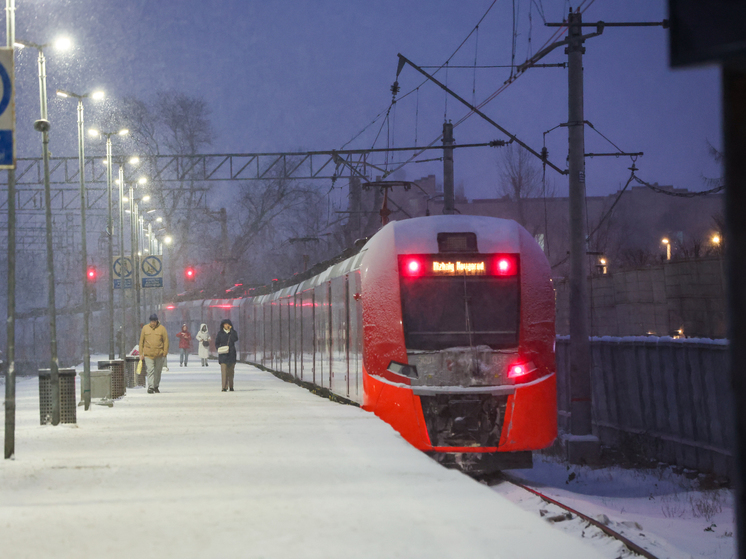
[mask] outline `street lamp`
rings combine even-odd
[[[106,156],[107,178],[108,204],[107,221],[108,252],[109,268],[113,267],[113,234],[112,211],[112,151],[111,136],[125,136],[130,132],[126,129],[122,129],[118,131],[108,132],[100,131],[96,129],[90,129],[88,134],[94,137],[106,137]],[[113,360],[115,356],[114,335],[114,301],[113,278],[110,277],[108,288],[109,294],[109,359]]]
[[[661,242],[666,245],[667,260],[671,260],[671,244],[668,238],[662,238]]]
[[[68,91],[58,89],[56,93],[60,97],[77,99],[78,148],[79,162],[81,213],[81,241],[83,281],[84,327],[84,355],[83,363],[84,367],[82,393],[85,411],[90,409],[90,355],[89,332],[90,313],[89,296],[89,282],[86,275],[88,264],[87,260],[86,225],[86,195],[84,171],[84,114],[83,99],[90,97],[95,100],[102,100],[105,94],[101,91],[83,94],[78,94]]]
[[[48,310],[50,330],[50,351],[51,355],[50,378],[52,405],[52,425],[58,425],[60,421],[60,389],[59,382],[56,325],[55,283],[52,238],[52,226],[51,196],[49,162],[49,136],[50,124],[47,113],[46,72],[46,65],[43,49],[51,45],[20,41],[14,43],[18,48],[31,47],[38,49],[38,61],[40,100],[40,119],[34,123],[34,128],[42,134],[42,149],[44,172],[47,266],[48,286]],[[55,45],[58,50],[66,50],[71,46],[68,38],[64,41],[57,41]]]
[[[129,189],[130,215],[130,255],[133,265],[133,280],[135,283],[136,302],[135,327],[134,332],[137,333],[139,325],[141,321],[141,288],[139,275],[140,269],[139,233],[137,225],[139,225],[139,201],[146,202],[150,200],[150,196],[146,195],[139,197],[135,197],[134,183],[130,183]],[[140,177],[137,181],[137,185],[143,185],[147,183],[146,177]],[[132,163],[132,158],[129,162]]]

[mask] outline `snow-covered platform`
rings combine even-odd
[[[132,389],[111,408],[93,405],[87,413],[79,406],[77,425],[39,426],[37,379],[18,379],[16,457],[0,464],[0,547],[3,557],[210,558],[366,558],[584,558],[599,557],[598,552],[515,505],[488,488],[455,471],[446,470],[409,445],[385,423],[358,408],[332,403],[247,365],[236,366],[236,392],[221,392],[218,365],[179,367],[171,355],[171,370],[163,374],[160,394],[148,395],[144,389]]]

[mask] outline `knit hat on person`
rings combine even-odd
[[[154,312],[152,315],[151,313],[149,320],[152,321],[158,321],[158,318],[156,314]]]

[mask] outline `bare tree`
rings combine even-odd
[[[140,153],[146,155],[167,155],[188,156],[197,154],[212,143],[214,136],[210,120],[210,109],[204,99],[172,91],[162,91],[157,93],[152,101],[148,102],[133,98],[126,99],[119,119],[132,130],[134,143]],[[170,288],[175,289],[177,283],[179,264],[185,264],[193,248],[191,236],[194,224],[202,226],[211,221],[203,203],[208,189],[192,173],[176,169],[183,178],[178,184],[166,186],[157,176],[151,176],[147,189],[155,206],[163,212],[163,220],[167,231],[173,234],[174,243],[170,249]]]
[[[503,148],[498,159],[498,165],[500,181],[495,189],[498,196],[507,197],[517,204],[519,222],[525,226],[526,222],[523,199],[541,196],[542,192],[541,170],[534,156],[518,145],[511,143]]]

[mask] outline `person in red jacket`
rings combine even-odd
[[[187,324],[183,324],[180,332],[175,335],[180,338],[179,342],[180,354],[180,366],[187,366],[188,359],[191,346],[192,337],[187,328]]]

